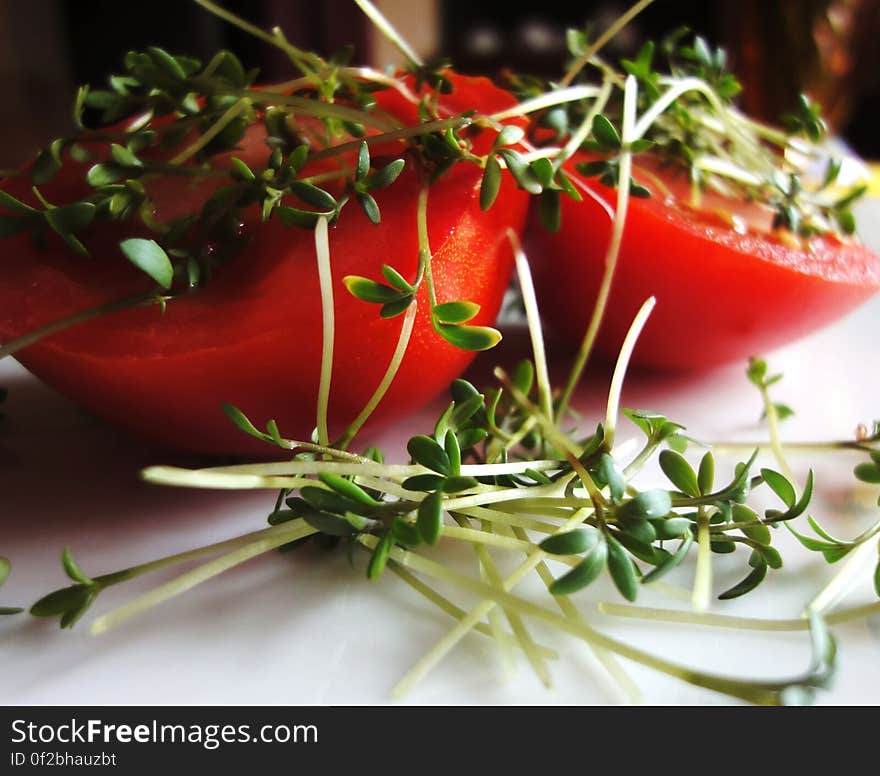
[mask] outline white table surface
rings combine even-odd
[[[310,549],[292,554],[269,553],[103,636],[89,635],[89,620],[165,577],[138,580],[106,592],[73,631],[60,631],[56,621],[34,620],[22,615],[0,621],[3,662],[2,704],[602,704],[622,701],[582,643],[535,625],[536,638],[561,650],[561,660],[551,663],[554,687],[545,690],[524,661],[507,677],[489,640],[473,634],[402,701],[389,693],[395,682],[453,623],[389,573],[377,583],[366,582],[362,556],[353,570],[343,551],[329,555]],[[153,463],[187,463],[165,452],[145,447],[85,415],[11,361],[0,362],[0,383],[11,391],[0,426],[0,553],[13,561],[13,572],[0,594],[0,605],[25,605],[65,582],[59,563],[60,548],[68,544],[87,573],[98,574],[260,528],[275,496],[270,492],[214,492],[164,488],[139,482],[138,470]],[[782,426],[787,439],[851,438],[856,424],[880,417],[877,388],[880,377],[877,338],[880,304],[879,297],[844,320],[803,341],[768,356],[772,369],[786,373],[774,395],[799,411]],[[768,678],[800,673],[810,660],[806,633],[754,633],[616,619],[595,612],[598,600],[621,600],[604,580],[575,599],[592,623],[611,634],[670,658],[717,672]],[[635,375],[625,388],[623,405],[659,409],[700,438],[762,439],[760,399],[738,365],[698,376],[670,377]],[[782,530],[776,539],[787,561],[757,592],[737,601],[713,603],[713,612],[795,618],[832,572],[819,557],[810,557]],[[858,485],[850,474],[858,456],[793,459],[800,476],[815,466],[819,488],[811,511],[831,532],[851,537],[877,515],[878,486]],[[833,688],[817,698],[821,704],[873,704],[880,701],[880,617],[836,627],[841,660]],[[718,704],[732,701],[623,661],[650,704]],[[438,402],[379,440],[398,460],[407,435],[424,430],[444,402]],[[609,374],[600,368],[577,398],[576,407],[590,419],[600,417]],[[744,560],[718,562],[715,594],[743,577]],[[513,335],[495,357],[508,364],[527,351],[524,338]],[[688,604],[645,590],[638,603],[682,608]],[[866,568],[864,584],[849,595],[846,603],[867,602],[872,596]],[[669,580],[687,587],[693,572],[693,558]],[[474,373],[486,375],[488,359]]]

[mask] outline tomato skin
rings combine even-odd
[[[641,177],[636,166],[635,178],[653,190],[649,199],[630,198],[627,220],[609,301],[596,344],[598,354],[613,361],[637,311],[650,295],[658,301],[634,351],[633,363],[658,370],[682,371],[700,369],[756,356],[801,337],[845,314],[880,290],[880,259],[861,245],[828,237],[813,237],[808,251],[795,248],[757,228],[737,229],[711,211],[698,212],[669,197],[687,188],[679,182],[666,180],[671,189],[665,197],[650,175]],[[572,163],[569,171],[610,206],[610,210],[588,195],[581,204],[564,196],[561,231],[552,235],[542,228],[534,212],[530,217],[524,241],[533,269],[540,308],[551,332],[567,345],[577,347],[584,336],[602,280],[617,192],[574,172]],[[748,221],[756,221],[754,213],[746,213]]]
[[[143,437],[176,449],[205,454],[275,456],[271,447],[245,436],[224,417],[220,405],[227,401],[243,410],[259,428],[274,417],[283,435],[307,441],[314,426],[322,344],[321,304],[312,231],[285,227],[276,219],[260,224],[246,221],[246,245],[202,290],[170,303],[164,312],[157,306],[115,313],[76,326],[22,350],[16,357],[32,372],[90,411]],[[383,213],[380,225],[371,224],[355,202],[349,203],[329,232],[336,332],[329,415],[331,436],[342,432],[360,411],[382,379],[396,345],[404,317],[381,319],[378,307],[350,297],[341,279],[355,273],[381,281],[381,265],[387,262],[412,281],[418,265],[416,206],[420,180],[411,163],[391,187],[374,194]],[[474,324],[491,324],[499,308],[512,268],[512,253],[505,231],[523,229],[528,197],[508,180],[488,214],[479,209],[480,170],[469,164],[458,164],[431,186],[428,201],[428,226],[436,291],[439,301],[470,300],[482,306]],[[35,251],[23,234],[0,243],[6,276],[15,280],[0,287],[0,340],[8,340],[60,316],[151,287],[148,279],[118,257],[117,241],[133,233],[128,223],[124,232],[103,225],[85,239],[95,258],[76,258],[53,242],[47,251]],[[371,420],[371,426],[399,417],[431,399],[464,369],[475,354],[455,349],[432,330],[424,284],[412,338],[396,380]],[[456,91],[444,102],[453,110],[496,110],[510,105],[514,99],[485,80],[455,77]],[[384,107],[406,121],[409,117],[393,93]]]

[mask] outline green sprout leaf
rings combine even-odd
[[[434,328],[445,340],[463,350],[472,351],[482,351],[490,349],[499,343],[502,335],[495,328],[480,326],[456,325],[441,323],[436,323]]]
[[[432,545],[437,543],[442,533],[443,520],[442,497],[438,492],[430,494],[423,499],[418,508],[416,526],[423,541],[427,544]]]
[[[156,281],[159,286],[166,290],[170,289],[173,283],[174,271],[173,266],[168,255],[162,247],[153,240],[142,238],[129,238],[120,242],[119,246],[125,256],[136,266]]]
[[[371,580],[378,579],[382,574],[385,568],[392,547],[394,543],[394,537],[390,531],[383,535],[374,550],[367,567],[367,577]]]
[[[500,164],[494,155],[490,155],[487,160],[486,167],[482,179],[479,198],[480,206],[483,211],[488,211],[494,203],[500,190],[502,171]]]
[[[559,555],[572,555],[590,552],[598,544],[600,537],[600,532],[591,525],[571,531],[552,535],[543,540],[539,545],[542,550],[550,554]]]
[[[608,547],[604,538],[599,536],[599,541],[583,561],[551,584],[549,591],[552,595],[559,596],[572,594],[589,586],[601,573],[606,566],[608,554]]]
[[[60,235],[81,231],[88,227],[94,218],[96,211],[95,205],[89,202],[75,202],[44,211],[44,217],[51,228]]]
[[[624,598],[630,601],[635,601],[638,594],[638,578],[635,565],[626,550],[619,541],[610,536],[606,536],[606,541],[608,545],[608,569],[614,583],[618,590]]]
[[[447,324],[458,324],[467,322],[476,316],[479,312],[480,306],[472,302],[464,301],[458,302],[450,302],[436,305],[433,309],[434,316],[440,321]]]
[[[797,500],[795,489],[787,479],[782,475],[770,469],[762,468],[761,475],[767,484],[786,505],[790,509],[794,506]]]
[[[660,453],[659,462],[662,470],[667,477],[680,492],[696,497],[701,494],[701,490],[696,473],[687,461],[679,454],[671,450],[664,450]]]
[[[752,566],[752,571],[742,580],[731,588],[717,596],[721,600],[730,600],[744,595],[753,590],[763,581],[766,576],[768,568],[768,564],[761,554],[757,552],[753,552],[748,563]]]
[[[401,296],[401,292],[397,290],[363,277],[351,275],[343,278],[343,282],[350,294],[358,299],[370,303],[383,304],[399,300]]]
[[[70,549],[65,547],[62,554],[62,565],[67,576],[73,581],[86,585],[90,585],[94,584],[93,580],[83,573],[76,563],[72,556]]]
[[[444,476],[452,475],[450,459],[446,451],[433,438],[423,435],[418,435],[411,438],[407,444],[407,449],[413,461],[427,468]]]

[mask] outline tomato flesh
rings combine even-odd
[[[652,198],[631,198],[622,243],[608,305],[596,345],[599,354],[613,360],[638,309],[650,295],[658,301],[635,349],[633,363],[661,370],[692,370],[742,360],[798,339],[850,311],[880,289],[880,259],[855,240],[841,240],[831,236],[814,237],[800,244],[770,231],[771,218],[767,211],[712,195],[705,198],[698,209],[687,204],[687,184],[638,156],[634,177],[652,190]],[[532,263],[541,310],[551,331],[562,341],[575,348],[584,335],[603,276],[617,191],[578,175],[580,185],[606,202],[585,195],[583,203],[563,197],[562,227],[556,235],[546,232],[532,215],[524,241]]]
[[[260,427],[274,417],[283,435],[308,440],[314,426],[322,346],[321,304],[313,232],[284,226],[275,218],[262,225],[252,213],[244,223],[244,246],[201,290],[171,302],[164,312],[157,306],[117,312],[76,326],[22,350],[17,357],[32,372],[90,411],[143,437],[177,449],[206,454],[274,455],[272,448],[242,434],[222,415],[221,404],[234,403]],[[375,194],[383,215],[380,225],[372,225],[356,203],[349,203],[329,232],[336,329],[329,411],[331,438],[353,421],[382,379],[397,344],[403,318],[381,319],[378,307],[350,297],[341,280],[351,273],[382,281],[381,266],[386,262],[412,281],[418,268],[417,198],[421,183],[411,163],[392,186]],[[457,164],[429,188],[428,229],[433,255],[433,274],[438,301],[470,300],[482,306],[474,324],[492,324],[501,303],[512,266],[512,256],[506,230],[523,228],[528,195],[506,182],[493,209],[483,214],[478,201],[481,171],[470,164]],[[6,280],[0,289],[0,341],[8,340],[64,315],[150,288],[150,280],[122,260],[116,245],[121,236],[131,236],[131,224],[124,233],[115,225],[102,225],[84,239],[94,258],[77,258],[54,242],[45,251],[36,251],[24,235],[1,242]],[[474,354],[454,348],[432,330],[424,285],[411,341],[395,382],[370,423],[387,421],[407,413],[433,397],[467,366]],[[455,91],[444,102],[455,113],[474,107],[489,112],[509,106],[514,100],[486,80],[455,76]],[[393,92],[379,105],[407,122],[416,110]],[[205,197],[182,186],[175,188],[177,198]],[[63,195],[64,182],[45,188],[50,197]]]

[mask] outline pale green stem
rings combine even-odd
[[[76,325],[110,313],[117,312],[151,304],[162,304],[168,301],[155,291],[105,303],[63,317],[31,331],[24,335],[8,342],[0,348],[0,359],[13,355],[22,349],[54,334]]]
[[[392,562],[385,567],[397,576],[417,592],[455,620],[461,620],[467,613],[447,599],[410,572],[396,563]],[[536,646],[542,658],[550,660],[558,660],[560,656],[557,650],[541,645]],[[508,645],[521,648],[521,646],[512,634],[506,631],[499,634],[501,639]],[[479,623],[474,627],[474,631],[491,638],[499,638],[483,623]]]
[[[780,631],[784,632],[809,630],[810,622],[807,618],[769,619],[742,617],[690,611],[672,610],[625,605],[602,602],[597,606],[601,612],[609,615],[643,620],[697,625],[745,630],[768,631]],[[831,612],[823,617],[829,625],[835,625],[862,618],[880,614],[880,601]]]
[[[504,628],[501,612],[496,608],[491,611],[487,617],[488,626],[493,638],[498,654],[502,674],[506,679],[514,674],[515,664],[512,645],[503,638]],[[483,582],[489,582],[485,567],[479,566],[480,578]],[[514,636],[514,643],[521,651],[526,648],[526,643]]]
[[[527,319],[528,327],[535,364],[535,374],[538,392],[539,404],[542,412],[548,420],[553,421],[552,391],[549,376],[541,321],[533,282],[527,257],[515,232],[508,228],[507,235],[512,245],[515,258],[517,276]]]
[[[509,536],[478,530],[464,526],[458,526],[444,525],[442,534],[443,538],[466,541],[475,545],[492,546],[514,551],[520,551],[528,554],[538,549],[535,544],[527,540],[522,540]],[[577,565],[584,559],[579,556],[555,556],[554,560],[566,565],[573,566]],[[558,528],[554,527],[554,533]]]
[[[567,87],[581,71],[600,50],[608,42],[633,19],[653,2],[653,0],[639,0],[623,14],[617,18],[613,24],[592,44],[582,53],[569,69],[558,84],[563,87]]]
[[[612,234],[605,257],[605,269],[590,321],[567,383],[559,402],[558,413],[561,418],[564,414],[576,386],[579,382],[592,351],[598,331],[604,316],[620,251],[628,208],[632,163],[631,142],[637,102],[638,85],[634,77],[628,76],[625,86],[622,131],[622,146],[619,159],[619,171],[617,193],[617,204],[612,225]]]
[[[248,110],[250,106],[250,100],[242,97],[231,106],[204,132],[190,145],[168,162],[172,165],[179,165],[185,162],[204,148],[216,137],[237,117]]]
[[[213,14],[253,36],[283,50],[300,69],[309,72],[304,63],[307,53],[289,44],[285,39],[269,33],[247,21],[210,0],[195,0],[195,2]]]
[[[602,88],[591,85],[580,85],[565,88],[557,89],[524,101],[510,108],[489,115],[490,120],[501,122],[511,118],[517,117],[558,105],[598,96]]]
[[[90,631],[95,635],[103,633],[135,616],[152,608],[252,558],[290,542],[300,539],[317,532],[314,528],[299,520],[287,524],[288,530],[247,544],[231,552],[179,576],[139,597],[127,604],[95,620]]]
[[[608,396],[604,431],[605,437],[605,444],[610,448],[614,442],[621,395],[628,365],[639,337],[655,305],[656,301],[654,296],[645,301],[635,317],[621,346],[616,363],[611,382]]]
[[[613,85],[607,76],[603,81],[601,88],[594,103],[577,130],[573,133],[568,141],[556,156],[554,160],[554,168],[559,169],[565,161],[572,157],[591,133],[594,119],[603,111],[610,97]]]
[[[403,55],[407,60],[417,66],[421,66],[425,63],[414,50],[393,26],[389,21],[370,0],[353,0],[377,28]]]
[[[795,480],[795,477],[790,466],[787,461],[781,439],[779,428],[779,419],[777,410],[775,405],[770,397],[768,388],[762,385],[760,389],[768,425],[771,449],[784,475],[790,480]]]
[[[437,303],[431,266],[432,262],[432,253],[430,245],[427,222],[429,186],[425,184],[420,188],[417,206],[417,229],[419,248],[419,263],[418,276],[415,283],[416,287],[424,280],[427,288],[432,317],[433,317],[433,309]]]
[[[151,483],[181,487],[227,490],[295,488],[314,483],[313,481],[302,477],[259,475],[190,470],[166,466],[152,466],[142,470],[140,475],[143,480]]]
[[[871,449],[856,440],[838,440],[826,442],[811,441],[799,442],[786,442],[783,449],[788,453],[825,453],[846,450],[856,452],[864,452]],[[703,444],[707,447],[716,451],[736,453],[745,452],[751,453],[755,448],[766,449],[770,448],[770,443],[761,441],[751,442],[736,442],[726,441],[714,442],[710,441]]]
[[[420,465],[394,465],[377,463],[348,454],[351,461],[290,461],[262,464],[250,464],[194,470],[168,466],[153,466],[142,470],[141,477],[147,481],[160,484],[202,488],[231,489],[253,489],[298,487],[303,477],[327,471],[344,476],[374,476],[378,478],[404,478],[430,472]],[[461,476],[490,476],[521,473],[531,468],[545,471],[559,469],[560,463],[555,461],[539,461],[490,464],[464,464],[461,468]],[[515,499],[523,492],[520,488],[482,491],[482,495],[500,493],[506,493],[503,499]],[[340,451],[315,445],[319,454],[325,450],[340,457]],[[543,486],[540,493],[555,494],[558,488]],[[476,501],[466,506],[478,506],[481,496],[476,496]],[[456,504],[466,505],[458,498]]]
[[[390,362],[378,386],[362,410],[338,440],[334,443],[333,447],[345,449],[377,407],[385,396],[398,372],[401,365],[410,340],[417,311],[417,303],[414,299],[409,306],[404,317],[396,347]]]
[[[519,615],[505,607],[501,607],[513,633],[537,676],[544,686],[549,688],[552,684],[552,679],[548,670],[537,650],[537,646]],[[490,586],[501,587],[503,581],[494,562],[488,552],[484,544],[475,544],[474,549],[480,565],[481,571],[485,576],[485,580]],[[497,615],[497,607],[488,613],[490,624]],[[463,524],[468,522],[465,518],[460,518]],[[503,538],[494,534],[489,533],[487,535]],[[474,533],[487,533],[483,530]]]
[[[672,86],[657,99],[654,103],[638,120],[635,125],[632,140],[640,139],[664,112],[683,95],[689,92],[696,92],[702,94],[710,103],[719,116],[725,116],[725,108],[714,91],[701,79],[692,77],[674,81]]]
[[[399,124],[391,122],[373,113],[358,110],[337,104],[324,102],[319,100],[288,95],[268,90],[227,89],[223,92],[232,96],[248,98],[253,103],[264,105],[285,105],[293,108],[305,114],[321,118],[337,118],[341,120],[374,126],[384,131],[392,131],[399,128]]]
[[[399,696],[405,694],[447,655],[462,638],[496,606],[497,600],[495,592],[503,592],[498,588],[487,586],[451,571],[441,565],[394,548],[391,555],[403,565],[410,565],[418,571],[449,580],[454,580],[462,586],[472,588],[474,582],[480,591],[490,591],[479,604],[475,607],[425,655],[411,668],[394,689],[394,694]],[[541,549],[535,549],[503,582],[503,591],[509,591],[529,573],[547,556]],[[581,524],[588,514],[584,512],[576,515],[560,528],[560,532],[571,530]],[[518,607],[518,599],[511,597],[513,609]],[[361,543],[368,542],[371,537],[360,537]]]
[[[522,528],[544,534],[554,534],[558,528],[557,524],[539,521],[513,513],[509,513],[484,507],[474,507],[470,508],[457,510],[462,514],[504,526]],[[565,518],[570,516],[570,511],[566,511]]]
[[[844,596],[861,575],[867,564],[873,561],[876,550],[873,542],[866,541],[848,553],[840,568],[832,579],[808,605],[807,610],[811,610],[822,614]]]
[[[317,400],[317,410],[316,414],[318,443],[324,446],[329,445],[328,419],[328,407],[332,374],[335,331],[335,320],[328,229],[328,221],[326,217],[318,217],[315,229],[315,244],[321,297],[322,317],[322,353],[320,379]]]
[[[642,694],[637,686],[622,667],[611,652],[599,646],[588,644],[588,648],[613,681],[616,688],[630,704],[639,704],[642,700]],[[575,621],[584,622],[581,614],[567,596],[554,596],[555,602],[565,616]],[[541,561],[536,568],[536,572],[548,591],[555,580],[549,568],[545,562]],[[512,528],[512,533],[518,538],[524,540],[528,538],[525,532],[519,528]]]
[[[529,417],[524,420],[515,433],[505,440],[502,448],[509,453],[514,450],[525,437],[532,431],[537,424],[537,422],[533,417]]]
[[[314,161],[350,152],[357,151],[364,142],[370,145],[378,145],[406,139],[448,129],[460,129],[473,124],[473,118],[457,116],[453,118],[441,119],[374,135],[346,143],[335,145],[310,155],[309,160]]]
[[[402,479],[419,474],[424,474],[431,471],[418,464],[393,464],[379,463],[352,453],[340,451],[332,447],[310,446],[303,446],[307,449],[314,448],[313,452],[333,454],[344,460],[339,462],[293,461],[283,461],[268,463],[253,463],[182,471],[187,471],[273,475],[286,474],[313,475],[325,471],[346,475],[370,474],[378,477],[385,476]],[[558,470],[563,466],[562,462],[554,460],[538,460],[536,461],[512,462],[492,464],[462,464],[460,473],[464,476],[491,476],[522,473],[528,469],[539,471],[551,471]]]
[[[612,651],[621,656],[688,683],[758,704],[771,705],[780,702],[780,690],[799,680],[767,681],[739,680],[715,675],[689,668],[649,653],[603,634],[582,622],[576,622],[509,593],[508,585],[513,575],[506,580],[504,589],[499,589],[453,571],[444,565],[396,547],[390,551],[393,560],[418,572],[447,581],[484,598],[484,602],[472,611],[462,623],[465,631],[460,633],[461,627],[453,629],[454,637],[449,636],[443,640],[411,670],[395,689],[395,694],[400,695],[407,691],[457,643],[485,614],[492,605],[503,605],[515,610],[522,615],[540,620],[562,631]],[[358,540],[369,547],[375,546],[377,540],[374,536],[362,535]],[[513,574],[524,574],[535,568],[529,560]],[[472,622],[474,612],[480,613]]]
[[[98,583],[103,587],[109,587],[161,569],[170,567],[228,550],[232,550],[255,541],[286,531],[287,527],[273,526],[268,528],[264,528],[238,537],[176,554],[133,566],[123,570],[95,576],[94,581]]]

